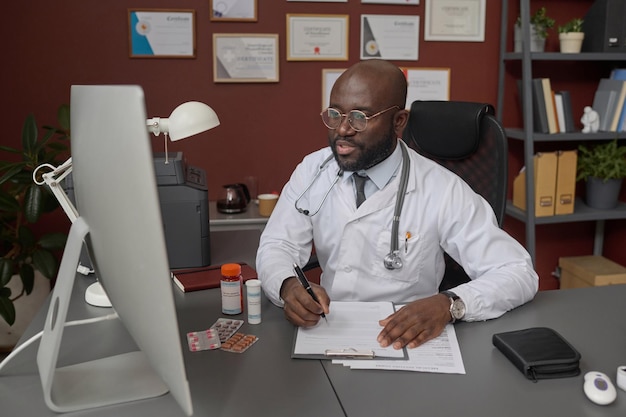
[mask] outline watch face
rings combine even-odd
[[[465,314],[465,305],[462,300],[461,300],[457,298],[452,304],[451,313],[455,320],[458,320],[463,318]]]

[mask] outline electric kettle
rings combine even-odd
[[[223,185],[221,195],[216,204],[218,212],[229,214],[241,213],[246,211],[247,206],[250,201],[250,196],[247,185],[240,183]]]

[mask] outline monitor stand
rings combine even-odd
[[[89,231],[88,225],[80,216],[71,226],[60,268],[58,277],[52,296],[37,357],[37,361],[45,400],[48,407],[55,412],[68,412],[116,404],[159,396],[168,392],[168,388],[151,366],[145,354],[141,350],[59,368],[56,367],[77,267],[84,239]]]

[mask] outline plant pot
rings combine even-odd
[[[14,302],[16,313],[16,319],[14,325],[10,326],[0,317],[0,351],[9,351],[13,348],[45,301],[50,291],[50,280],[46,278],[37,271],[35,273],[35,282],[32,293],[28,296],[24,295]],[[13,294],[18,294],[22,288],[22,284],[18,275],[14,275],[8,285]]]
[[[610,179],[605,182],[601,179],[594,177],[588,177],[586,180],[586,204],[590,207],[598,209],[612,209],[617,207],[619,200],[618,200],[622,183],[622,179]]]
[[[567,33],[559,33],[560,47],[560,53],[580,53],[585,33],[581,32],[571,32]]]
[[[544,52],[546,39],[540,36],[535,27],[535,25],[530,24],[530,52]],[[521,27],[515,24],[514,31],[514,52],[518,53],[522,52],[522,47],[523,43],[522,38]]]

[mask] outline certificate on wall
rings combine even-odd
[[[426,41],[436,40],[437,41],[450,41],[483,42],[485,38],[485,23],[486,7],[485,0],[426,0],[425,23],[425,30],[424,37]]]
[[[361,15],[361,30],[360,59],[372,59],[376,58],[394,60],[418,60],[419,28],[419,16],[413,15]]]
[[[287,61],[307,61],[311,60],[330,61],[348,61],[348,31],[349,19],[348,15],[324,15],[302,14],[287,14]]]
[[[129,29],[130,57],[155,58],[161,57],[176,58],[195,58],[195,10],[137,9],[130,9],[128,15]]]
[[[329,105],[330,97],[330,93],[334,84],[339,77],[345,70],[345,68],[341,69],[323,69],[322,72],[322,110],[326,109]]]
[[[449,100],[450,94],[450,68],[402,68],[407,80],[408,89],[407,90],[407,97],[406,108],[410,109],[412,102],[416,100],[430,100],[445,101]]]
[[[278,34],[213,34],[214,66],[213,64],[214,82],[226,82],[230,83],[241,82],[279,82],[279,73]]]
[[[407,5],[419,5],[419,0],[361,0],[361,3],[366,4],[388,4]]]
[[[210,0],[211,15],[210,20],[215,21],[257,21],[257,0]]]

